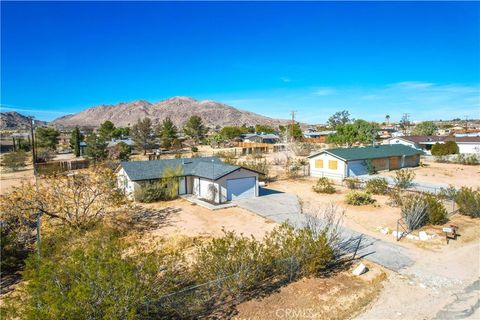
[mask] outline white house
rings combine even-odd
[[[429,154],[433,145],[437,143],[442,144],[448,141],[455,141],[459,148],[459,153],[464,154],[476,154],[480,153],[480,137],[468,136],[461,136],[463,137],[455,136],[405,136],[401,137],[396,137],[387,139],[382,143],[391,145],[396,144],[401,144],[405,145],[421,150],[425,151]]]
[[[325,177],[342,180],[347,177],[363,175],[368,174],[368,162],[377,171],[398,169],[401,168],[419,166],[420,156],[423,152],[419,150],[399,144],[395,145],[384,145],[361,147],[326,149],[309,157],[310,171],[310,175],[316,177]]]
[[[140,190],[146,184],[164,178],[167,168],[172,168],[176,171],[180,172],[177,177],[179,182],[178,195],[191,194],[218,203],[223,203],[231,200],[254,197],[258,197],[258,179],[260,173],[243,167],[227,164],[215,157],[203,157],[199,158],[164,159],[160,160],[122,162],[117,170],[117,179],[118,187],[122,189],[128,195],[134,198],[136,192]]]

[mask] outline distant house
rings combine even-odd
[[[333,130],[317,131],[308,130],[304,132],[303,133],[304,138],[314,138],[312,139],[324,137],[326,138],[329,135],[334,134],[337,132]]]
[[[277,143],[281,140],[279,136],[275,134],[255,133],[253,134],[243,134],[240,136],[244,142],[268,143],[271,144]]]
[[[234,165],[227,164],[215,157],[202,157],[198,158],[165,159],[161,160],[122,162],[116,172],[118,187],[122,189],[127,195],[134,197],[136,192],[140,190],[146,184],[162,179],[167,168],[180,168],[182,173],[178,175],[179,188],[178,186],[178,195],[190,194],[219,203],[223,203],[231,200],[254,197],[258,197],[258,178],[260,173],[249,169]]]
[[[476,153],[480,153],[480,137],[476,137],[440,136],[404,136],[402,137],[397,137],[388,139],[384,141],[384,144],[391,144],[389,145],[400,144],[405,145],[430,153],[431,147],[437,143],[442,144],[448,141],[455,141],[459,148],[459,153],[465,154]]]
[[[364,147],[326,149],[309,157],[310,169],[310,175],[316,177],[326,177],[336,179],[343,179],[347,177],[363,175],[368,174],[367,166],[369,161],[377,171],[398,169],[406,167],[414,167],[419,165],[420,157],[423,152],[419,150],[400,144],[394,145],[383,145]]]
[[[113,139],[107,143],[107,148],[109,148],[113,147],[120,143],[124,143],[129,146],[132,147],[133,147],[135,143],[134,142],[131,138],[126,138],[122,139]]]

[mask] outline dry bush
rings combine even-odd
[[[322,177],[318,179],[316,184],[313,186],[313,190],[318,193],[321,193],[332,194],[336,192],[336,190],[332,183],[329,179],[325,177]]]
[[[356,206],[365,205],[370,204],[375,202],[376,200],[372,198],[370,194],[365,192],[357,191],[350,191],[346,196],[344,201],[348,204]]]

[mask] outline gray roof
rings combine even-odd
[[[362,147],[340,148],[330,149],[326,149],[320,152],[310,156],[310,158],[315,156],[323,152],[326,152],[338,157],[338,158],[349,161],[352,160],[361,160],[383,158],[399,156],[407,156],[418,155],[423,154],[423,151],[401,144],[395,144],[391,145],[382,145]]]
[[[256,133],[252,133],[254,134],[242,134],[241,137],[244,138],[249,138],[257,136],[262,138],[263,139],[280,139],[279,136],[278,136],[274,134]]]
[[[168,159],[145,161],[137,161],[121,162],[121,166],[132,181],[161,179],[160,178],[164,177],[165,169],[168,168],[178,168],[183,172],[177,176],[196,176],[208,179],[215,180],[220,178],[236,170],[240,169],[240,166],[231,165],[223,162],[217,157],[201,157],[197,158],[188,158]]]
[[[112,139],[112,140],[108,142],[107,147],[112,147],[122,142],[128,145],[128,146],[132,146],[134,145],[134,141],[132,139],[128,138],[124,139]]]

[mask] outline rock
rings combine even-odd
[[[368,271],[368,268],[362,263],[361,263],[353,270],[352,274],[358,276]]]
[[[380,229],[380,231],[381,233],[386,235],[390,233],[390,229],[387,227],[385,228]]]
[[[411,240],[419,240],[419,237],[411,234],[409,234],[405,237]]]
[[[395,238],[399,238],[403,236],[403,232],[401,232],[401,231],[397,233],[397,231],[393,231],[392,234]]]
[[[430,239],[428,235],[425,231],[421,231],[420,230],[419,235],[420,240],[425,241]]]

